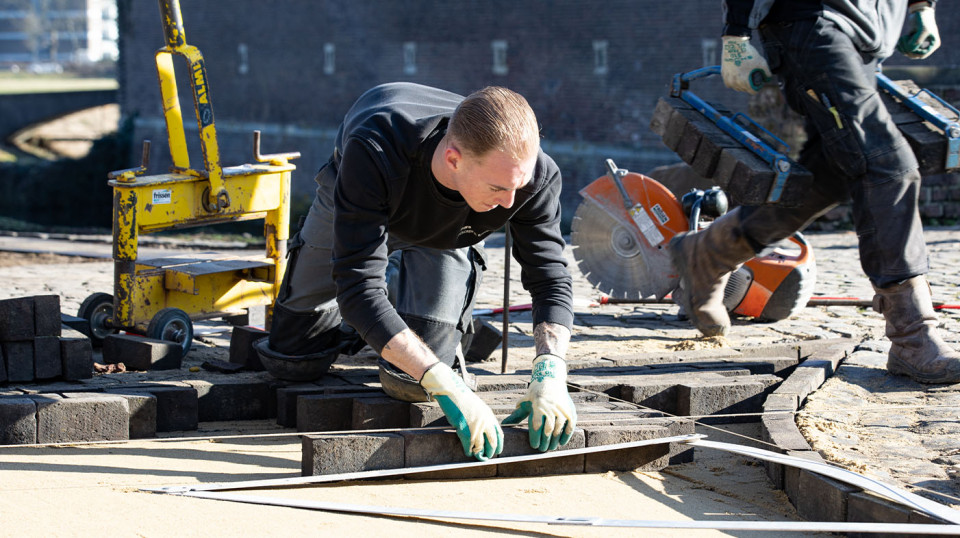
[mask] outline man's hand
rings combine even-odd
[[[502,452],[503,446],[503,433],[491,409],[475,394],[466,387],[461,379],[450,367],[443,363],[438,363],[427,369],[419,383],[431,397],[437,401],[451,425],[455,427],[466,455],[484,461]]]
[[[746,36],[723,36],[723,49],[721,67],[721,74],[725,85],[733,90],[756,94],[765,82],[772,78],[772,74],[766,60],[750,42],[750,38]]]
[[[531,380],[527,394],[517,405],[517,410],[504,420],[503,424],[516,424],[529,417],[528,425],[530,446],[543,452],[567,443],[575,429],[577,418],[576,410],[567,390],[566,383],[567,372],[565,362],[555,355],[541,354],[534,360]]]
[[[911,59],[925,59],[940,47],[940,39],[933,7],[924,2],[911,5],[908,17],[908,32],[898,41],[897,50]]]

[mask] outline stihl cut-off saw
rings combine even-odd
[[[718,187],[707,191],[693,190],[678,201],[671,191],[652,178],[620,169],[608,158],[608,174],[596,180],[579,192],[584,198],[576,211],[572,225],[573,253],[581,271],[598,290],[612,297],[626,299],[663,298],[678,287],[678,277],[670,261],[667,245],[676,234],[705,227],[702,218],[718,217],[727,211],[727,198]],[[817,273],[813,253],[801,234],[797,233],[748,261],[731,275],[725,291],[724,303],[730,312],[764,321],[775,321],[787,318],[805,305],[812,294]]]

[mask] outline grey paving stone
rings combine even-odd
[[[779,489],[782,489],[794,507],[798,507],[800,501],[801,491],[801,474],[802,470],[794,466],[775,464],[768,466],[768,474],[775,484],[780,484]],[[787,450],[786,455],[810,460],[820,462],[824,461],[820,454],[812,450],[801,450],[795,451]]]
[[[153,385],[126,387],[120,387],[112,390],[131,391],[143,391],[155,396],[157,403],[156,431],[160,432],[175,431],[189,431],[196,430],[198,426],[199,407],[197,391],[192,387],[185,384],[171,384],[169,385]]]
[[[506,477],[519,477],[583,473],[585,461],[584,454],[580,454],[522,462],[497,465],[497,476]],[[541,453],[530,446],[528,430],[523,427],[504,427],[504,447],[501,457],[519,456]],[[566,445],[557,448],[556,452],[585,447],[585,441],[584,430],[577,428]]]
[[[416,428],[432,426],[447,426],[448,422],[441,408],[434,402],[419,402],[410,404],[409,413],[410,411],[409,421],[410,427]]]
[[[61,322],[60,299],[59,295],[42,295],[38,296],[34,296],[34,312],[35,336],[60,336],[61,332]]]
[[[775,376],[751,376],[743,378],[733,378],[723,381],[707,381],[696,383],[686,383],[678,386],[678,415],[699,417],[700,422],[712,424],[746,422],[757,422],[760,417],[752,414],[760,413],[767,391],[781,380]],[[749,416],[731,416],[740,414]]]
[[[182,361],[182,349],[179,344],[171,342],[123,334],[112,334],[104,338],[102,348],[103,360],[109,364],[123,363],[130,370],[138,370],[142,371],[151,370],[179,369]]]
[[[800,470],[799,475],[799,492],[796,506],[798,514],[806,520],[815,521],[847,521],[847,502],[849,494],[860,490],[855,487],[810,471]]]
[[[195,388],[198,399],[198,421],[203,422],[212,421],[255,420],[276,417],[276,395],[271,386],[263,380],[239,379],[227,375],[211,380],[185,380],[184,383]]]
[[[33,380],[35,374],[33,340],[27,340],[21,341],[0,342],[0,348],[2,348],[3,355],[6,361],[6,368],[7,380],[10,382],[28,382]]]
[[[642,379],[638,376],[637,380],[622,386],[621,393],[623,400],[674,415],[679,414],[679,391],[676,381],[659,377],[651,376],[647,379]]]
[[[782,450],[794,450],[799,451],[810,450],[810,446],[797,427],[794,418],[793,414],[764,414],[761,421],[761,439],[766,442],[771,443],[775,445]]]
[[[389,429],[406,428],[410,426],[410,403],[388,397],[381,398],[355,398],[353,403],[351,428],[355,430]]]
[[[904,506],[865,491],[856,491],[849,494],[847,500],[847,520],[851,522],[908,523],[912,510]],[[903,538],[903,534],[896,535],[887,533],[848,533],[847,536],[851,538],[869,538],[873,537],[890,538]]]
[[[126,400],[116,395],[100,394],[91,394],[85,397],[63,397],[53,394],[30,395],[37,404],[37,443],[58,443],[78,441],[123,440],[129,439],[129,410]]]
[[[363,393],[346,393],[331,395],[301,395],[297,397],[297,418],[296,422],[297,430],[303,432],[344,431],[351,429],[353,418],[353,401],[355,397],[364,397]]]
[[[62,330],[59,340],[61,365],[63,380],[72,381],[93,378],[93,353],[92,344],[89,338],[79,331],[67,328]]]
[[[660,470],[668,466],[669,462],[670,443],[659,444],[606,452],[586,454],[584,471],[590,473],[612,471],[624,471],[643,470],[647,471]],[[617,425],[604,427],[584,426],[586,447],[590,447],[667,437],[669,436],[669,428],[661,426],[634,426]]]
[[[130,439],[152,438],[156,436],[157,428],[157,420],[158,400],[156,396],[145,391],[119,389],[107,392],[120,396],[127,400],[129,411],[129,435]]]
[[[34,312],[34,302],[33,297],[19,297],[8,299],[0,300],[0,342],[23,341],[32,339],[35,335]]]
[[[453,429],[447,430],[419,430],[409,429],[399,432],[404,439],[405,455],[404,467],[416,467],[445,464],[475,462],[474,458],[465,455],[459,438]],[[406,476],[411,479],[432,480],[483,478],[496,476],[497,470],[497,465],[484,466],[446,471],[437,471]]]
[[[296,427],[297,423],[297,398],[302,395],[317,395],[324,394],[325,388],[314,384],[299,384],[290,386],[278,387],[276,390],[277,398],[277,424],[286,427]]]
[[[254,371],[263,371],[264,369],[258,353],[254,349],[253,345],[257,340],[269,336],[269,332],[259,328],[250,326],[237,326],[232,329],[229,350],[229,358],[230,362],[243,365],[246,369]]]
[[[33,339],[34,353],[34,369],[35,378],[39,380],[47,380],[56,378],[61,376],[63,372],[63,367],[61,357],[61,351],[60,340],[58,336],[38,336]]]
[[[32,444],[37,442],[37,434],[36,403],[28,397],[2,396],[0,400],[0,444],[8,445],[25,444]]]
[[[495,375],[484,375],[479,371],[475,377],[477,384],[476,392],[499,391],[518,389],[527,389],[530,379],[529,375],[513,375],[509,374]]]
[[[404,464],[404,438],[398,434],[380,433],[372,433],[366,434],[354,433],[352,434],[316,435],[305,435],[302,439],[302,475],[307,476],[402,468]]]

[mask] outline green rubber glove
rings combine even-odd
[[[565,362],[559,357],[549,354],[541,354],[534,360],[530,384],[526,395],[517,405],[517,409],[503,421],[503,424],[516,424],[529,417],[528,427],[530,446],[545,453],[567,443],[575,429],[577,420],[576,408],[569,395],[566,384],[567,373]]]
[[[449,422],[456,430],[466,455],[484,461],[502,452],[503,446],[503,432],[491,409],[474,393],[467,388],[460,377],[450,367],[443,363],[438,363],[427,370],[420,382],[421,385],[430,396],[437,401]]]
[[[917,3],[910,7],[907,23],[908,27],[907,33],[898,41],[897,50],[906,56],[913,59],[925,59],[940,47],[940,39],[933,7],[925,3]]]
[[[722,36],[722,50],[721,73],[724,84],[731,89],[752,94],[756,94],[765,82],[769,81],[773,76],[765,57],[751,44],[749,36]]]

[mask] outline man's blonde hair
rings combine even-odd
[[[470,94],[457,107],[449,123],[448,132],[459,145],[461,151],[480,157],[493,150],[497,150],[519,159],[527,157],[539,149],[539,130],[535,114],[524,97],[506,88],[494,86],[489,86]]]

